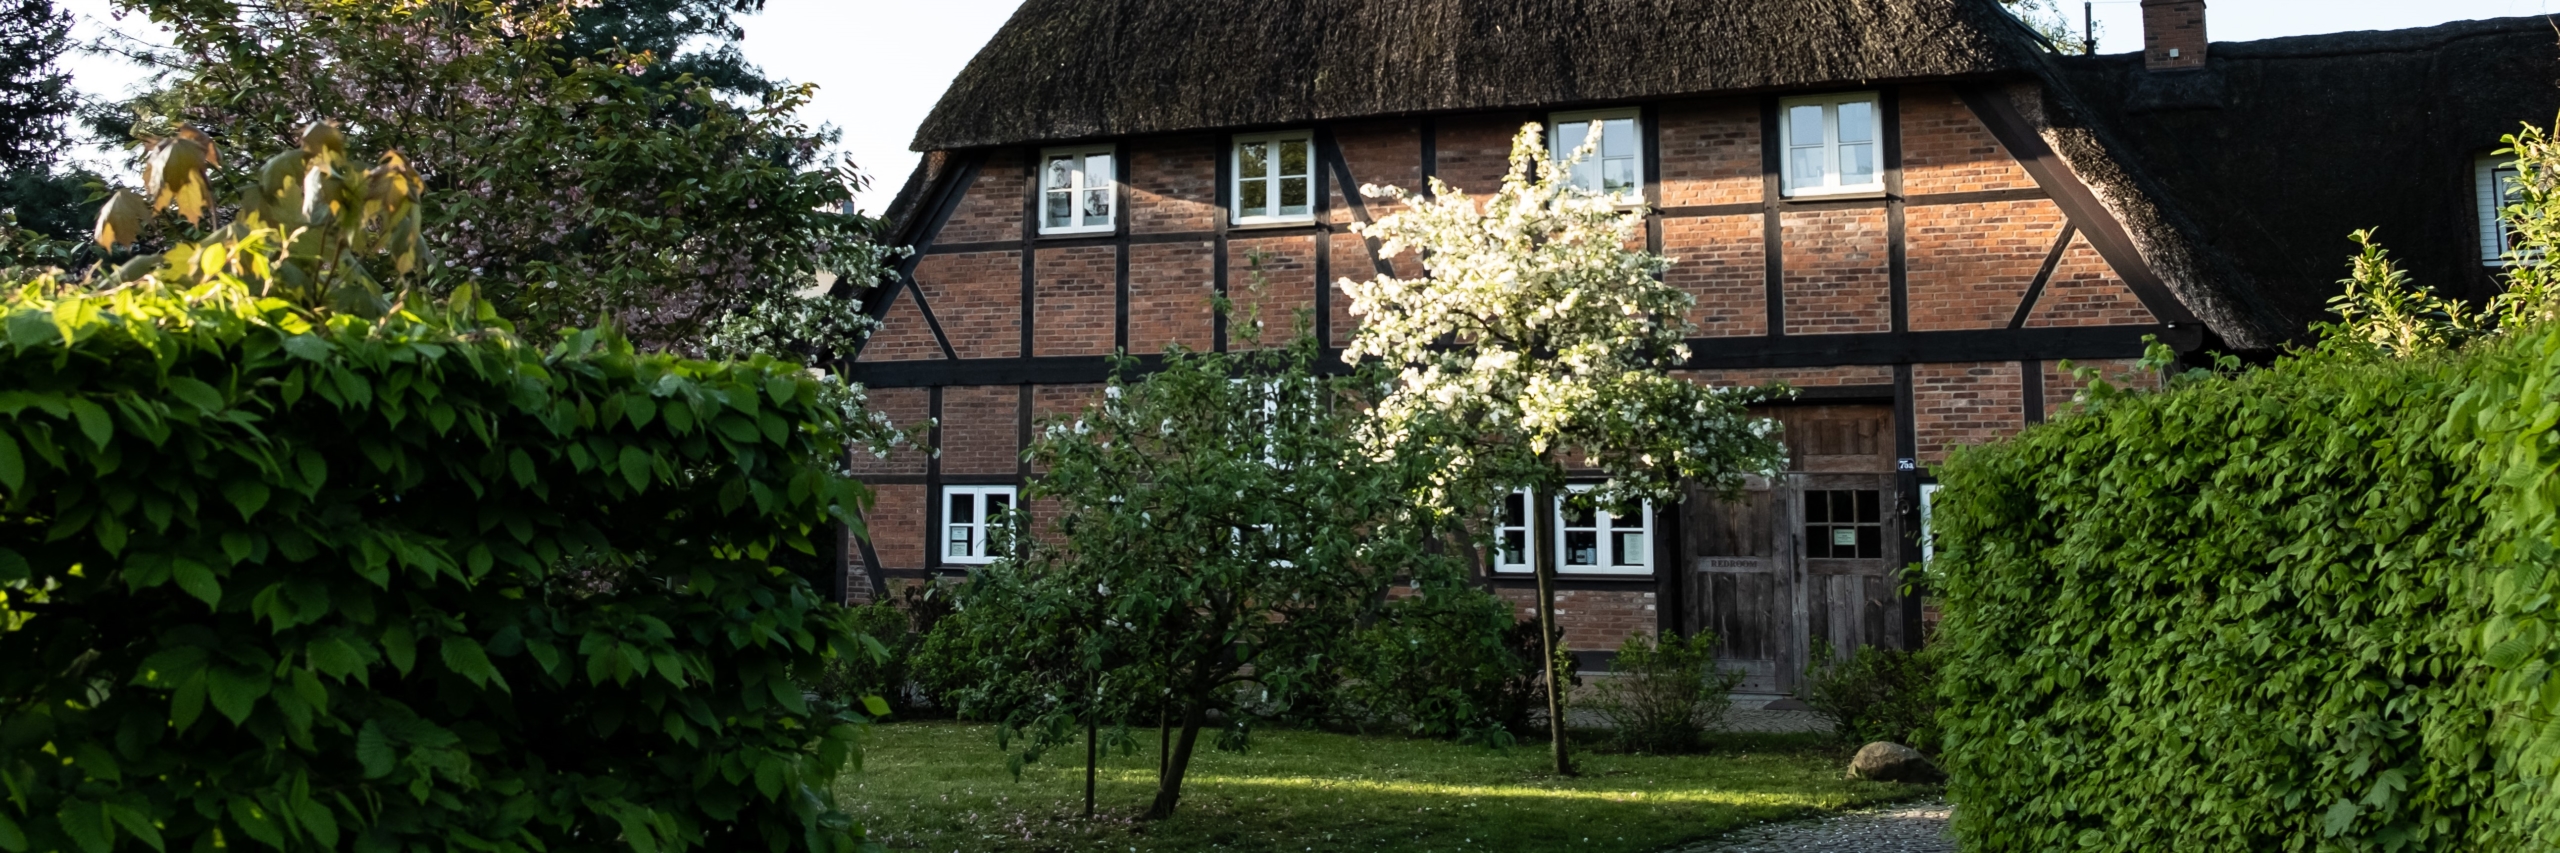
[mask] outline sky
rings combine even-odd
[[[744,51],[771,76],[820,86],[808,117],[842,130],[841,150],[875,180],[861,199],[862,207],[875,211],[886,204],[915,165],[917,155],[907,149],[915,131],[949,82],[1007,19],[1020,0],[768,0],[765,11],[744,20]],[[2560,10],[2560,0],[2210,0],[2208,25],[2214,41],[2244,41],[2295,35],[2428,26],[2457,20],[2548,14]],[[2088,7],[2100,31],[2101,53],[2138,51],[2141,43],[2140,0],[2104,0]],[[140,73],[109,57],[83,54],[69,59],[76,83],[91,95],[112,98],[140,82]],[[80,17],[80,36],[93,39],[110,28],[138,38],[153,39],[155,35],[141,18],[113,19],[110,0],[57,0]],[[2085,9],[2081,0],[2058,0],[2076,23]]]

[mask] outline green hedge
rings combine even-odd
[[[6,341],[0,352],[0,823],[0,849],[579,850],[850,850],[862,836],[833,806],[829,783],[852,750],[857,716],[813,714],[793,677],[863,648],[840,609],[774,559],[815,549],[863,495],[832,469],[843,454],[844,405],[792,364],[689,362],[582,333],[546,350],[520,343],[482,302],[419,307],[379,320],[322,316],[218,282],[183,290],[146,280],[100,296],[39,283],[0,297]],[[220,260],[172,253],[172,269]]]
[[[1959,836],[1974,850],[2405,850],[2552,849],[2551,767],[2560,742],[2550,625],[2560,574],[2547,571],[2559,503],[2560,335],[2544,335],[2400,362],[2321,356],[2234,376],[2185,381],[2167,392],[2113,397],[2091,411],[1955,457],[1943,469],[1933,516],[1943,608],[1943,724]]]

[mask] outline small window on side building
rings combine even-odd
[[[1314,154],[1311,131],[1292,132],[1237,136],[1231,156],[1233,224],[1248,225],[1313,222]]]
[[[1572,167],[1567,179],[1574,185],[1588,191],[1609,196],[1620,204],[1636,204],[1644,202],[1643,172],[1644,150],[1640,112],[1632,110],[1562,113],[1551,116],[1550,148],[1553,157],[1560,163],[1590,140],[1596,129],[1599,135],[1594,153]]]
[[[1051,149],[1043,153],[1040,232],[1045,235],[1107,232],[1115,229],[1117,193],[1114,148],[1105,145],[1075,148]]]
[[[2513,247],[2513,235],[2503,217],[2505,208],[2522,200],[2518,184],[2520,172],[2515,162],[2495,156],[2482,156],[2476,163],[2476,185],[2482,261],[2492,265],[2505,265],[2507,252]]]
[[[941,562],[948,564],[979,565],[993,562],[996,556],[990,547],[989,532],[1015,504],[1016,486],[949,486],[944,488],[944,506]]]
[[[1792,99],[1780,102],[1780,120],[1784,193],[1788,197],[1873,193],[1883,192],[1881,109],[1875,92]]]

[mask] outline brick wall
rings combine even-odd
[[[911,291],[902,291],[883,316],[883,325],[866,340],[855,361],[863,363],[936,359],[943,359],[943,353]]]
[[[875,485],[875,504],[864,516],[868,537],[883,569],[919,569],[924,565],[926,495],[923,485]]]
[[[916,270],[916,279],[955,352],[963,359],[1017,357],[1021,355],[1020,252],[993,252],[935,255],[925,257]]]
[[[979,170],[975,181],[962,198],[945,227],[932,239],[939,244],[1018,241],[1023,233],[1023,209],[1026,199],[1029,161],[1024,150],[1008,149],[991,153]]]
[[[1640,634],[1651,635],[1659,629],[1657,593],[1643,589],[1607,590],[1561,589],[1556,591],[1557,624],[1562,629],[1566,648],[1575,651],[1616,651],[1627,638]],[[1513,604],[1516,616],[1522,621],[1536,621],[1536,589],[1523,587],[1503,587],[1496,593]]]
[[[1913,397],[1919,459],[1923,465],[1942,462],[1952,446],[1978,444],[2013,434],[2025,426],[2021,366],[2015,362],[1924,364],[1914,366]]]
[[[1131,146],[1128,170],[1131,233],[1205,232],[1214,229],[1219,215],[1216,199],[1217,136],[1187,136],[1177,138],[1136,141]]]
[[[1761,114],[1758,104],[1747,99],[1667,104],[1658,110],[1661,182],[1659,199],[1661,207],[1682,207],[1762,202],[1764,193]]]
[[[1034,355],[1041,356],[1098,355],[1111,353],[1115,344],[1118,249],[1110,245],[1038,250],[1035,274]]]
[[[1445,183],[1472,196],[1488,196],[1497,191],[1509,169],[1508,161],[1512,138],[1525,122],[1544,121],[1543,117],[1524,114],[1467,116],[1442,119],[1437,122],[1437,177]]]
[[[1357,123],[1335,126],[1333,135],[1353,178],[1352,185],[1343,186],[1331,175],[1331,221],[1337,223],[1356,222],[1349,203],[1358,197],[1361,184],[1398,187],[1416,191],[1422,190],[1420,124],[1408,121]],[[1395,209],[1393,200],[1359,198],[1373,219]]]
[[[1317,238],[1305,236],[1253,238],[1247,232],[1231,237],[1229,244],[1229,292],[1237,313],[1230,319],[1230,345],[1240,345],[1243,322],[1250,312],[1257,311],[1264,329],[1261,342],[1266,346],[1285,346],[1290,338],[1295,312],[1314,310],[1316,284],[1312,262]],[[1255,257],[1259,257],[1260,289],[1255,289]]]
[[[1014,474],[1018,468],[1019,390],[1017,386],[962,386],[943,389],[941,467],[944,474]]]
[[[1686,371],[1680,375],[1718,387],[1755,386],[1775,381],[1802,388],[1847,386],[1890,385],[1894,380],[1892,367],[1882,365],[1861,365],[1857,366],[1806,368]]]
[[[1767,335],[1766,250],[1762,215],[1667,218],[1662,222],[1663,254],[1675,261],[1664,280],[1694,296],[1698,300],[1688,319],[1698,337]]]
[[[1921,206],[1908,209],[1906,221],[1910,328],[1917,331],[2006,328],[2063,228],[2066,219],[2051,201],[2036,200],[1985,204]]]
[[[870,389],[868,396],[871,409],[887,416],[893,425],[902,429],[921,427],[930,417],[930,390],[921,388]],[[877,457],[863,449],[853,450],[853,473],[858,478],[865,475],[920,475],[925,472],[926,450],[911,446],[893,451],[885,458]]]
[[[1891,298],[1887,265],[1888,245],[1885,213],[1880,210],[1835,210],[1782,214],[1787,334],[1816,334],[1890,331],[1891,324]]]
[[[2124,281],[2090,244],[2084,234],[2076,237],[2028,320],[2028,327],[2139,325],[2157,322]]]
[[[1907,89],[1901,102],[1904,192],[1911,195],[2035,188],[2036,183],[2004,148],[1952,89],[1932,86]]]
[[[2160,377],[2156,372],[2141,369],[2137,361],[2132,359],[2075,360],[2072,365],[2078,369],[2097,369],[2104,380],[2119,387],[2147,389],[2158,388]],[[2059,414],[2074,401],[2075,397],[2087,384],[2062,369],[2059,361],[2042,362],[2045,377],[2043,391],[2047,420]]]
[[[1196,243],[1135,245],[1131,247],[1129,299],[1129,350],[1133,355],[1161,353],[1168,344],[1178,343],[1193,350],[1209,350],[1213,343],[1214,243]]]
[[[1096,384],[1035,386],[1033,400],[1033,440],[1037,441],[1043,433],[1053,425],[1060,426],[1072,423],[1088,407],[1099,400],[1103,386]],[[1045,467],[1034,462],[1031,469],[1034,476],[1045,472]]]

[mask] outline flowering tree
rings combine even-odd
[[[1394,188],[1363,187],[1364,195],[1397,197],[1405,208],[1360,231],[1381,240],[1387,256],[1419,251],[1429,276],[1343,283],[1362,326],[1343,358],[1354,362],[1375,359],[1398,370],[1392,388],[1373,409],[1363,435],[1373,454],[1429,460],[1428,503],[1460,519],[1483,511],[1511,489],[1526,487],[1548,507],[1563,493],[1569,465],[1599,468],[1609,479],[1594,490],[1562,496],[1582,507],[1673,499],[1683,481],[1733,491],[1748,473],[1777,471],[1783,455],[1773,423],[1748,417],[1745,406],[1778,393],[1778,389],[1716,390],[1669,373],[1688,359],[1683,321],[1694,298],[1660,280],[1670,260],[1628,247],[1638,236],[1644,214],[1565,181],[1571,164],[1592,153],[1589,143],[1564,164],[1551,162],[1538,125],[1530,124],[1515,138],[1511,170],[1498,193],[1480,201],[1434,180],[1430,197]],[[1535,546],[1540,620],[1548,647],[1548,713],[1557,773],[1571,773],[1556,666],[1553,593],[1556,547]]]

